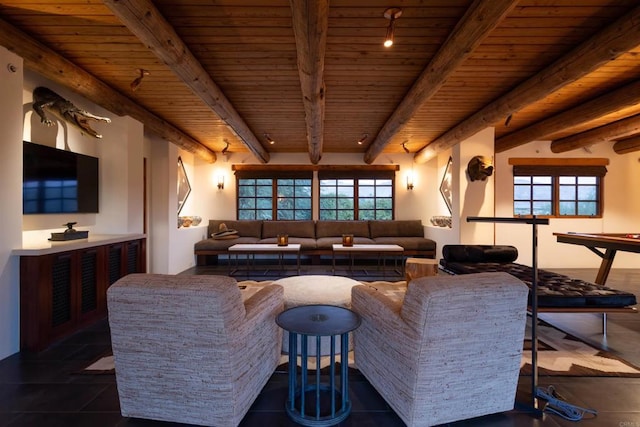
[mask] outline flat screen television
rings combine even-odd
[[[23,145],[23,214],[83,213],[98,213],[99,193],[99,158],[79,154],[25,141]]]

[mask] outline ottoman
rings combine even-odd
[[[277,280],[272,283],[284,287],[284,301],[285,309],[303,305],[323,304],[332,305],[350,308],[351,304],[351,289],[353,286],[362,285],[360,282],[346,277],[329,275],[307,275],[303,276],[293,276]],[[321,355],[330,355],[330,340],[328,336],[321,339]],[[288,353],[288,335],[286,332],[283,336],[283,340],[282,353]],[[308,342],[308,354],[312,355],[316,354],[316,343]],[[336,352],[340,351],[340,343],[336,341]]]

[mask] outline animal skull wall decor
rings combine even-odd
[[[490,158],[482,156],[474,156],[469,162],[467,168],[467,173],[469,177],[472,182],[477,180],[484,181],[490,176],[492,175],[494,168],[491,163],[492,163]]]

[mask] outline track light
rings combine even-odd
[[[363,144],[366,140],[368,138],[368,134],[363,134],[363,135],[357,142],[358,145],[363,145]]]
[[[151,74],[150,73],[150,72],[146,70],[142,69],[138,69],[139,75],[130,85],[130,87],[132,91],[136,91],[140,86],[144,77]]]
[[[226,145],[225,146],[222,150],[221,152],[224,156],[228,151],[230,146],[230,144],[227,139],[223,139],[223,143],[224,141]]]
[[[384,17],[390,21],[388,26],[384,43],[384,47],[391,47],[394,42],[394,30],[395,20],[402,15],[402,9],[398,8],[388,8],[384,13]]]
[[[270,145],[274,145],[275,143],[275,141],[268,135],[270,134],[265,133],[264,136],[266,140]]]
[[[408,141],[404,141],[401,145],[403,149],[406,153],[410,153],[410,151],[406,146],[406,145]]]

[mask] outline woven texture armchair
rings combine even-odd
[[[187,275],[132,274],[121,279],[108,289],[108,308],[119,398],[122,416],[212,426],[237,426],[243,418],[279,363],[283,331],[275,324],[275,316],[283,310],[283,289],[278,286],[266,287],[244,301],[235,279],[223,276]]]
[[[410,282],[404,300],[392,299],[370,287],[360,286],[352,288],[352,309],[362,316],[362,324],[354,333],[355,357],[356,366],[408,426],[431,426],[513,409],[522,353],[527,309],[528,287],[507,273],[483,273],[458,276],[433,276],[416,279]]]

